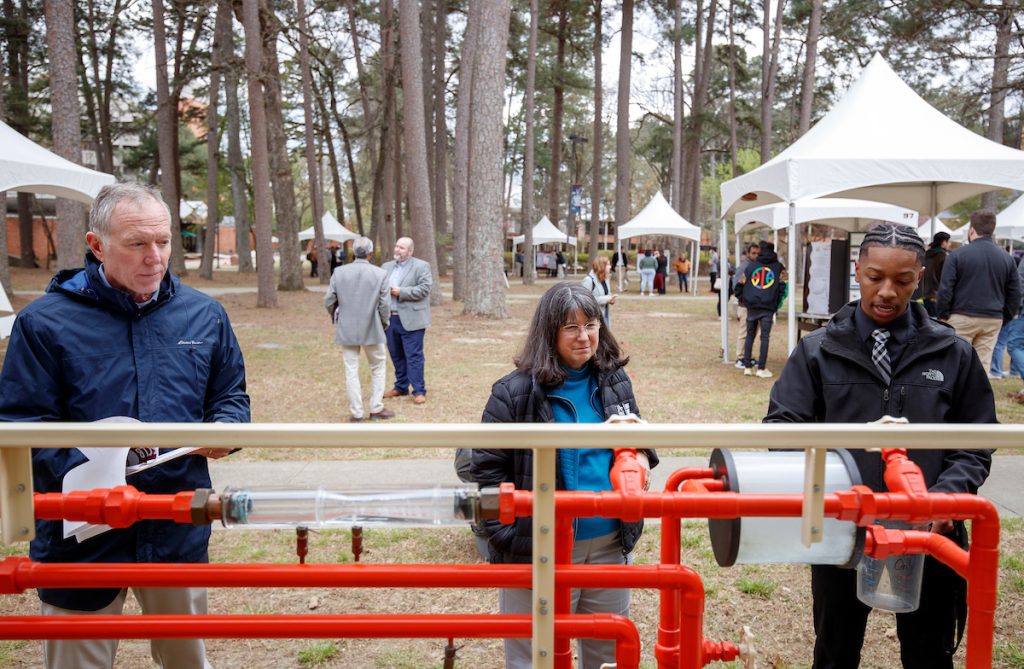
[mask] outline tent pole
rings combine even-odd
[[[933,181],[930,186],[930,238],[926,241],[926,245],[930,243],[936,233],[937,217],[938,213],[937,194],[937,183]]]
[[[797,236],[796,217],[796,207],[795,202],[789,201],[788,254],[789,288],[788,303],[788,345],[787,352],[791,354],[796,345],[797,337],[796,306],[796,296],[795,292],[796,280]]]
[[[616,240],[616,259],[617,257],[615,271],[618,276],[618,291],[621,295],[623,291],[623,271],[625,268],[620,269],[618,264],[622,262],[621,242],[617,235]]]
[[[727,235],[725,218],[721,219],[719,248],[721,252],[719,256],[719,278],[721,282],[721,289],[718,296],[720,304],[721,316],[722,360],[724,364],[729,364],[728,345],[728,297],[729,293],[728,286],[729,279],[727,269],[728,265],[727,254]]]

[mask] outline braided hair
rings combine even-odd
[[[924,264],[926,248],[922,239],[913,228],[907,226],[888,223],[882,223],[872,228],[866,233],[860,246],[862,254],[870,247],[889,248],[898,248],[914,252],[920,264]]]

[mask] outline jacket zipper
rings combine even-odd
[[[898,417],[903,415],[903,411],[906,393],[906,386],[901,386],[900,390],[900,394],[897,406]]]

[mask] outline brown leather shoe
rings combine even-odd
[[[383,397],[386,398],[392,398],[399,397],[407,395],[407,393],[403,393],[393,388],[384,392]]]
[[[422,404],[426,402],[426,398],[424,394],[413,395],[413,402],[416,404]]]
[[[364,421],[365,420],[361,417],[357,417],[353,416],[349,418],[349,422],[352,423],[360,423]]]
[[[380,412],[370,413],[368,417],[371,420],[383,420],[393,418],[395,415],[395,413],[386,409],[382,409]]]

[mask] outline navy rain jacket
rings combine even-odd
[[[106,286],[100,277],[98,260],[88,252],[85,269],[60,271],[53,279],[44,295],[23,309],[16,320],[0,376],[0,421],[58,421],[87,422],[113,416],[129,416],[144,422],[249,422],[250,414],[242,354],[223,307],[215,300],[181,284],[169,271],[162,280],[157,300],[139,310],[127,294]],[[210,529],[164,521],[144,521],[125,529],[110,530],[80,543],[63,537],[62,521],[37,521],[30,557],[40,562],[206,562]],[[189,455],[129,477],[127,481],[143,492],[163,494],[211,486],[206,457]],[[60,492],[65,473],[86,460],[78,449],[34,449],[32,454],[35,492]],[[41,600],[63,608],[87,611],[105,607],[116,597],[117,589],[40,589]]]

